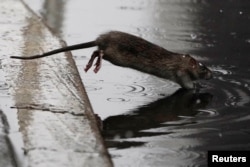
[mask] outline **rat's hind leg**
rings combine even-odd
[[[102,63],[102,59],[104,55],[103,51],[101,50],[100,49],[98,56],[95,66],[96,66],[94,70],[95,74],[96,73],[100,70]]]
[[[94,51],[89,61],[88,62],[88,63],[85,68],[84,71],[87,72],[92,66],[93,62],[96,57],[98,57],[99,53],[99,51]]]
[[[97,57],[97,60],[95,64],[96,68],[95,66],[94,72],[96,73],[100,70],[102,61],[103,54],[104,55],[102,50],[96,50],[98,51],[94,51],[89,61],[84,70],[85,70],[86,73],[90,68],[91,68],[96,57]]]

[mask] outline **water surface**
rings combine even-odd
[[[103,134],[115,165],[116,166],[206,166],[206,154],[208,150],[250,150],[250,70],[249,66],[250,42],[250,2],[241,0],[237,1],[193,0],[156,0],[152,1],[146,0],[118,0],[109,0],[105,1],[95,0],[82,1],[78,0],[71,0],[59,5],[48,4],[51,1],[45,1],[43,8],[35,8],[69,44],[73,44],[93,40],[98,34],[110,30],[120,30],[135,34],[164,47],[169,50],[181,53],[189,53],[212,69],[214,73],[214,79],[207,81],[200,81],[203,88],[200,92],[179,90],[179,86],[171,82],[129,69],[115,66],[109,63],[105,62],[99,74],[89,73],[84,73],[83,69],[94,49],[89,49],[73,52],[74,56],[95,112],[102,118],[104,127]],[[54,6],[57,10],[52,10]]]

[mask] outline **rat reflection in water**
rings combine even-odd
[[[209,93],[194,93],[193,91],[189,90],[180,89],[172,95],[156,101],[149,104],[141,107],[133,111],[126,115],[122,115],[114,116],[109,117],[103,121],[103,134],[106,139],[113,139],[117,137],[122,138],[153,136],[164,134],[168,134],[170,132],[140,132],[144,130],[161,127],[170,125],[162,124],[169,121],[176,121],[180,120],[180,116],[193,116],[199,113],[199,109],[203,109],[210,103],[212,99],[212,95]],[[110,147],[120,143],[119,142],[115,143],[114,141],[108,141],[107,143]],[[134,145],[141,145],[144,143],[137,142],[135,143],[129,143],[128,142],[129,146]]]

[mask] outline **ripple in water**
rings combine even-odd
[[[117,89],[124,91],[126,93],[140,93],[145,91],[147,89],[143,86],[139,85],[124,85],[118,84],[116,85],[115,85]]]
[[[156,80],[154,77],[150,77],[148,78],[144,78],[140,83],[134,82],[134,84],[125,85],[119,84],[116,85],[116,89],[121,90],[124,92],[122,93],[124,96],[135,97],[135,96],[140,97],[153,97],[154,99],[157,98],[171,94],[178,89],[178,85],[170,81],[166,80],[162,80],[158,78]]]
[[[107,101],[112,102],[126,102],[130,101],[130,99],[120,98],[107,98]]]
[[[123,85],[123,88],[127,89],[126,90],[123,94],[126,96],[147,96],[149,95],[150,89],[145,87],[141,85]]]
[[[233,72],[230,70],[236,67],[232,66],[228,66],[222,65],[220,66],[212,66],[211,69],[215,75],[231,75]]]
[[[248,105],[250,102],[249,82],[247,78],[240,77],[236,70],[236,67],[232,66],[227,66],[223,65],[221,66],[211,67],[214,72],[216,84],[214,87],[217,88],[222,88],[218,90],[216,90],[215,94],[219,94],[218,97],[220,97],[219,101],[224,104],[225,107],[231,107],[229,106],[236,107],[242,107]],[[242,76],[246,76],[248,75],[244,75]]]
[[[196,115],[199,117],[213,117],[219,115],[219,114],[216,110],[212,109],[199,109],[198,111],[200,112]]]

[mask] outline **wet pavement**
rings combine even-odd
[[[102,118],[104,127],[103,135],[115,166],[167,166],[206,166],[206,155],[208,150],[250,150],[250,86],[249,66],[250,40],[250,15],[249,11],[250,2],[242,0],[237,1],[185,0],[156,0],[152,1],[146,0],[108,0],[104,2],[99,0],[90,0],[86,1],[76,0],[62,2],[60,1],[35,3],[30,0],[26,0],[29,5],[46,20],[51,27],[66,40],[69,45],[93,40],[101,33],[111,30],[119,30],[138,35],[169,50],[181,53],[189,53],[212,69],[214,73],[214,80],[199,82],[205,87],[199,92],[181,91],[177,84],[129,69],[117,67],[106,61],[98,74],[82,72],[85,65],[94,49],[87,49],[73,52],[74,57],[92,104],[94,111]],[[57,6],[57,10],[53,10],[53,6]]]
[[[60,47],[65,46],[65,43],[55,36],[35,14],[20,1],[12,0],[2,0],[0,4],[0,37],[0,102],[0,167],[45,167],[92,166],[112,166],[109,156],[103,144],[96,118],[93,112],[84,88],[81,81],[74,62],[70,53],[60,54],[56,57],[27,61],[16,60],[8,58],[11,56],[27,56],[43,52]]]

